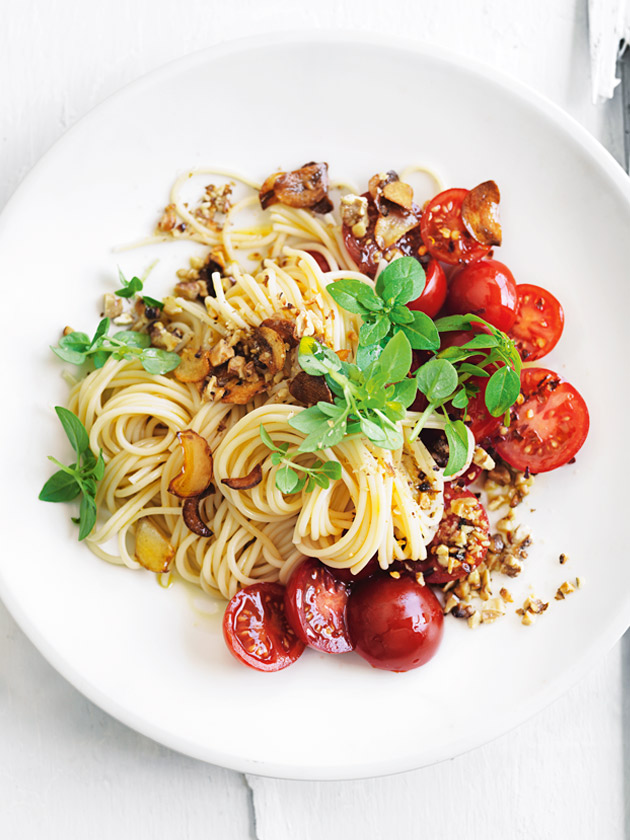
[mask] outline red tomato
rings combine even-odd
[[[455,484],[446,484],[444,490],[444,513],[437,532],[427,550],[427,558],[417,564],[429,584],[440,584],[465,577],[485,558],[490,542],[488,517],[482,504],[473,493]],[[472,526],[472,531],[466,531],[462,540],[462,526]],[[448,554],[443,554],[437,549],[445,545],[448,549]]]
[[[452,483],[463,487],[467,486],[477,480],[483,471],[483,470],[480,466],[471,463],[467,470],[461,475],[452,481]]]
[[[353,587],[348,602],[348,625],[356,651],[374,667],[399,672],[407,671],[425,664],[436,652],[441,640],[443,631],[443,613],[439,602],[429,587],[419,585],[414,578],[404,574],[397,579],[386,573],[358,583]]]
[[[350,228],[344,224],[342,230],[345,244],[348,252],[361,271],[371,277],[375,276],[380,260],[395,252],[399,252],[406,256],[412,256],[418,259],[425,251],[420,233],[420,225],[415,227],[395,242],[390,248],[383,251],[379,248],[374,238],[375,225],[378,218],[378,212],[370,193],[366,192],[362,195],[368,199],[368,227],[365,235],[360,238],[355,237]],[[414,206],[419,217],[420,209]]]
[[[521,373],[521,392],[525,401],[520,405],[515,404],[511,410],[511,421],[507,435],[496,440],[494,446],[501,457],[516,469],[521,470],[529,469],[532,473],[546,472],[562,466],[574,457],[586,439],[589,427],[589,413],[585,401],[575,388],[552,371],[542,368],[524,368]]]
[[[309,558],[298,566],[289,579],[284,596],[285,609],[287,617],[296,634],[301,641],[309,646],[328,653],[344,653],[353,649],[348,634],[346,619],[346,608],[349,590],[345,583],[334,576],[332,571],[313,558]]]
[[[446,303],[447,311],[452,314],[475,314],[482,317],[496,328],[507,332],[513,325],[516,319],[517,291],[514,279],[509,269],[502,263],[496,260],[479,260],[456,270],[452,275]]]
[[[307,253],[314,258],[322,272],[330,272],[331,268],[323,254],[322,255],[319,251],[309,250],[305,253]]]
[[[509,333],[514,342],[523,361],[530,362],[541,358],[549,353],[556,345],[562,335],[564,324],[564,314],[562,306],[556,298],[544,288],[529,284],[518,284],[517,289],[518,298],[516,312],[516,320]]]
[[[330,570],[336,578],[347,583],[351,583],[368,578],[379,572],[380,568],[378,564],[377,555],[374,555],[368,562],[364,568],[355,575],[351,573],[350,569],[346,569],[330,568]]]
[[[426,284],[420,296],[416,300],[406,303],[409,309],[423,312],[433,319],[436,316],[444,304],[447,293],[447,286],[445,273],[438,261],[432,258],[426,267]]]
[[[470,400],[465,410],[466,424],[470,428],[477,443],[480,444],[485,440],[494,438],[500,427],[502,422],[502,417],[494,417],[488,410],[485,403],[485,395],[488,379],[480,377],[473,377],[470,381],[477,385],[479,389],[478,393]]]
[[[449,264],[469,263],[486,255],[490,248],[477,242],[466,229],[462,221],[461,210],[463,200],[469,191],[465,189],[453,188],[436,195],[427,205],[422,215],[420,229],[423,241],[429,252],[434,258]]]
[[[266,671],[276,671],[284,668],[293,663],[303,652],[304,644],[298,639],[287,620],[284,607],[284,587],[277,583],[261,582],[246,587],[235,594],[228,604],[223,619],[223,633],[227,646],[238,660],[257,670]]]

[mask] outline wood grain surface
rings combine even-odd
[[[589,676],[543,713],[492,744],[441,765],[383,779],[340,783],[303,783],[248,777],[175,754],[122,726],[82,697],[44,661],[0,604],[0,837],[15,840],[38,838],[197,838],[279,840],[335,839],[343,837],[460,840],[591,838],[619,840],[624,836],[620,660],[617,648]],[[596,108],[591,104],[585,0],[530,0],[516,4],[498,0],[324,0],[315,3],[286,0],[189,0],[185,4],[164,0],[110,0],[107,4],[69,0],[0,0],[0,209],[35,162],[68,127],[119,87],[170,60],[227,39],[275,30],[326,28],[366,30],[414,37],[481,60],[528,83],[570,112],[621,160],[623,141],[618,101]],[[343,737],[343,719],[323,712],[320,720],[305,721],[303,737],[306,756],[310,737]],[[25,260],[37,240],[25,231]],[[24,557],[0,562],[29,562],[27,545]],[[465,715],[465,690],[462,686],[462,711]]]

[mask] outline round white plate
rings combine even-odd
[[[86,696],[128,725],[177,750],[225,766],[264,775],[319,779],[355,778],[406,770],[453,756],[507,731],[559,695],[615,642],[630,620],[630,566],[625,555],[628,390],[624,368],[629,300],[630,182],[606,152],[575,122],[532,92],[489,71],[427,48],[372,37],[322,34],[278,36],[223,45],[172,64],[125,89],[88,115],[51,150],[21,186],[0,220],[0,274],[3,286],[4,397],[2,414],[5,528],[0,570],[0,594],[17,621],[50,662]],[[332,177],[363,183],[376,171],[418,162],[436,166],[449,185],[470,187],[491,177],[501,186],[505,245],[497,255],[511,266],[518,282],[541,283],[560,297],[566,312],[566,333],[546,363],[578,385],[591,408],[591,433],[575,464],[539,478],[523,510],[536,541],[521,579],[504,581],[516,598],[506,618],[471,632],[464,623],[448,618],[443,646],[431,664],[405,675],[373,670],[357,656],[331,657],[307,651],[295,666],[275,674],[256,673],[232,660],[221,639],[219,613],[207,617],[203,600],[181,584],[162,590],[151,575],[107,565],[78,543],[68,506],[39,503],[36,495],[51,470],[45,456],[69,454],[52,407],[65,401],[67,389],[50,349],[65,324],[88,330],[97,325],[102,293],[117,286],[116,265],[140,273],[158,255],[149,293],[164,291],[187,260],[188,246],[179,243],[114,254],[111,248],[151,232],[175,175],[197,165],[226,166],[260,179],[277,167],[291,168],[311,159],[329,161]],[[531,589],[551,606],[533,627],[522,627],[514,611]],[[579,574],[586,586],[562,602],[552,599],[558,585]],[[557,562],[561,551],[571,556],[566,566]]]

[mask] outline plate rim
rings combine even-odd
[[[13,595],[0,563],[0,597],[12,617],[29,640],[60,675],[83,695],[121,723],[160,744],[194,758],[240,772],[275,778],[298,780],[348,780],[370,778],[400,773],[448,760],[492,741],[521,725],[562,695],[590,671],[615,644],[630,624],[630,592],[608,620],[587,652],[559,678],[525,703],[525,711],[516,722],[501,718],[481,738],[472,735],[460,740],[450,756],[419,758],[388,759],[362,767],[350,763],[310,769],[308,765],[284,764],[236,757],[194,742],[148,723],[133,711],[102,691],[68,663],[61,652],[48,642]],[[566,133],[600,166],[609,183],[630,205],[630,180],[622,167],[594,136],[580,123],[558,105],[526,83],[483,62],[421,40],[366,31],[320,29],[316,30],[296,29],[279,32],[270,32],[229,40],[172,60],[127,83],[91,108],[56,140],[37,161],[13,191],[0,214],[0,240],[7,219],[39,172],[54,155],[58,146],[107,107],[180,70],[186,70],[209,61],[215,62],[228,55],[292,43],[361,45],[377,48],[382,46],[423,56],[458,69],[463,69],[515,97]]]

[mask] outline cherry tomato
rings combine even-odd
[[[309,558],[299,565],[290,577],[284,595],[285,609],[288,620],[300,640],[307,645],[327,653],[344,653],[353,649],[348,634],[346,619],[346,608],[349,590],[345,583],[334,576],[332,571],[315,559]]]
[[[399,252],[406,256],[412,256],[419,259],[421,255],[426,253],[420,233],[420,224],[405,234],[392,245],[384,251],[379,248],[374,238],[375,225],[378,218],[378,211],[370,193],[366,191],[363,195],[368,201],[368,224],[366,234],[358,239],[352,232],[351,228],[344,224],[342,228],[344,240],[348,252],[361,271],[371,277],[375,276],[380,260]],[[420,208],[414,206],[415,211],[420,215]]]
[[[307,253],[314,258],[322,272],[330,272],[331,268],[323,254],[318,251],[311,250],[307,250],[306,254]]]
[[[446,484],[444,490],[444,513],[437,532],[427,550],[427,558],[417,564],[425,576],[427,583],[440,584],[465,577],[484,560],[490,543],[488,517],[482,504],[473,493],[455,484]],[[441,546],[448,548],[447,554]]]
[[[419,585],[414,578],[404,574],[397,579],[386,574],[360,581],[353,587],[348,602],[348,625],[356,651],[374,667],[399,672],[407,671],[425,664],[436,652],[441,640],[443,631],[443,613],[439,602],[429,587]]]
[[[501,262],[489,259],[477,261],[456,270],[452,275],[446,303],[447,311],[452,314],[478,314],[495,327],[506,332],[512,327],[516,319],[517,291],[514,279],[509,269]]]
[[[477,480],[483,471],[482,467],[471,463],[466,471],[455,479],[453,479],[452,483],[458,486],[465,487]]]
[[[380,568],[378,564],[377,555],[374,555],[368,562],[364,568],[355,575],[347,568],[340,569],[336,568],[330,568],[330,570],[336,578],[346,583],[351,583],[368,578],[379,572]]]
[[[556,345],[562,335],[564,324],[564,314],[562,306],[556,298],[544,288],[529,284],[518,284],[517,292],[516,320],[509,333],[514,342],[523,361],[530,362],[541,358],[549,353]]]
[[[486,255],[491,248],[477,242],[466,229],[462,221],[461,210],[463,201],[469,191],[465,189],[453,188],[438,194],[427,204],[422,215],[420,228],[422,239],[429,252],[434,258],[449,264],[469,263]]]
[[[502,423],[502,417],[496,417],[490,414],[485,403],[485,395],[488,379],[480,377],[472,377],[470,381],[479,387],[479,391],[470,400],[465,410],[464,415],[467,419],[465,421],[473,434],[475,441],[479,444],[489,439],[493,439],[497,433]]]
[[[416,299],[407,303],[407,307],[412,310],[421,311],[433,318],[438,314],[444,304],[447,293],[447,286],[445,273],[438,261],[434,259],[430,259],[426,268],[426,284],[420,296]]]
[[[227,646],[238,660],[257,670],[266,671],[275,671],[283,669],[294,662],[303,652],[304,644],[295,634],[287,620],[284,607],[284,587],[276,583],[262,582],[245,587],[236,593],[227,605],[223,620],[223,633]]]
[[[524,368],[521,373],[521,392],[525,401],[520,405],[515,404],[511,410],[511,421],[507,435],[495,441],[494,446],[501,457],[517,470],[529,469],[532,473],[546,472],[558,468],[572,459],[582,446],[587,436],[589,427],[589,413],[585,401],[575,388],[552,371],[544,368]]]

